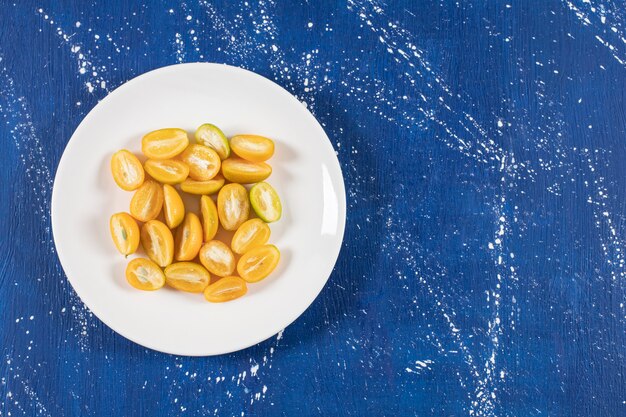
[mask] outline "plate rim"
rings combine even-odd
[[[193,357],[203,357],[223,355],[243,350],[255,346],[277,334],[295,322],[315,301],[326,286],[335,267],[343,246],[347,216],[347,209],[345,183],[342,168],[337,153],[324,129],[316,118],[306,106],[292,94],[279,84],[262,75],[247,69],[222,63],[204,62],[193,62],[168,65],[156,68],[138,75],[124,82],[111,91],[101,100],[84,116],[71,135],[64,148],[58,163],[54,178],[50,203],[50,220],[55,251],[60,265],[67,280],[82,303],[94,316],[109,328],[121,336],[142,347],[166,354]],[[332,260],[332,266],[325,279],[324,283],[316,294],[312,294],[310,300],[303,309],[298,308],[295,316],[289,318],[284,326],[272,326],[259,338],[239,344],[230,349],[212,353],[206,353],[186,351],[177,352],[167,351],[141,341],[102,318],[102,311],[96,311],[84,300],[84,296],[66,270],[66,266],[69,262],[64,263],[65,256],[57,241],[57,237],[55,224],[59,221],[57,214],[58,198],[57,187],[59,179],[59,172],[65,171],[68,150],[77,143],[77,135],[94,115],[99,106],[120,94],[123,89],[157,73],[181,70],[185,68],[207,68],[213,70],[236,72],[270,85],[295,104],[304,107],[306,117],[318,126],[323,135],[320,142],[334,157],[338,171],[335,193],[338,197],[338,204],[337,247]]]

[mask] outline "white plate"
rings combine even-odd
[[[328,137],[315,119],[299,101],[278,85],[261,76],[243,69],[218,64],[196,63],[171,66],[148,72],[126,83],[107,96],[83,120],[68,143],[57,170],[52,198],[52,225],[57,252],[68,279],[82,300],[96,316],[115,331],[138,344],[167,353],[195,356],[216,355],[243,349],[269,338],[290,324],[306,310],[324,286],[334,266],[342,243],[345,221],[345,192],[340,166]],[[268,181],[275,186],[283,201],[283,218],[271,225],[272,235],[269,241],[281,249],[281,261],[278,268],[265,280],[250,285],[247,295],[229,303],[213,304],[206,302],[201,294],[190,294],[167,288],[153,292],[135,290],[124,280],[127,261],[114,248],[109,232],[109,218],[114,212],[127,211],[132,193],[120,190],[112,179],[109,166],[111,155],[123,147],[140,155],[140,139],[146,132],[165,127],[183,127],[192,134],[196,127],[207,122],[219,125],[228,136],[240,133],[254,133],[274,138],[277,150],[270,161],[274,171]]]

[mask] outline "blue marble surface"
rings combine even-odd
[[[626,416],[626,264],[626,3],[601,0],[457,2],[451,0],[387,1],[150,1],[147,6],[121,0],[68,2],[46,1],[2,1],[0,20],[0,416],[296,416]],[[197,61],[223,62],[253,70],[279,83],[305,103],[325,128],[337,152],[347,182],[348,218],[344,245],[335,271],[318,299],[303,316],[276,337],[241,352],[210,358],[175,357],[144,349],[112,332],[84,307],[65,278],[53,248],[49,212],[53,176],[65,145],[82,118],[110,91],[143,72],[166,65]]]

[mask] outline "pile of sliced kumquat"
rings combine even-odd
[[[281,202],[274,188],[265,181],[272,173],[272,167],[265,162],[274,155],[274,141],[265,137],[254,135],[236,135],[229,140],[219,128],[211,124],[204,124],[195,131],[195,143],[190,143],[186,130],[175,128],[160,129],[146,134],[141,141],[142,154],[147,158],[143,164],[137,156],[127,150],[121,150],[112,155],[111,168],[113,178],[121,189],[134,192],[130,202],[129,213],[122,212],[111,215],[110,230],[115,246],[125,256],[135,253],[141,245],[147,258],[132,258],[126,269],[126,280],[135,288],[148,291],[157,290],[166,285],[181,291],[200,293],[210,302],[226,302],[240,297],[247,293],[247,285],[264,279],[277,267],[281,254],[274,245],[268,244],[271,232],[268,224],[280,219],[282,212]],[[200,216],[186,208],[182,196],[183,192],[197,197]],[[216,239],[220,228],[233,233],[230,242]]]

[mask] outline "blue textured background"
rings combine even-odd
[[[207,415],[232,416],[320,415],[373,416],[626,416],[626,262],[626,3],[595,0],[508,2],[401,1],[271,2],[150,1],[148,7],[117,0],[72,2],[3,1],[0,7],[0,416]],[[49,211],[53,175],[64,147],[79,122],[107,93],[133,77],[160,66],[191,61],[222,62],[254,70],[285,87],[309,107],[328,132],[342,164],[348,195],[348,220],[344,245],[335,272],[313,306],[282,334],[245,351],[214,358],[175,357],[149,351],[113,333],[83,306],[64,277],[52,244]]]

